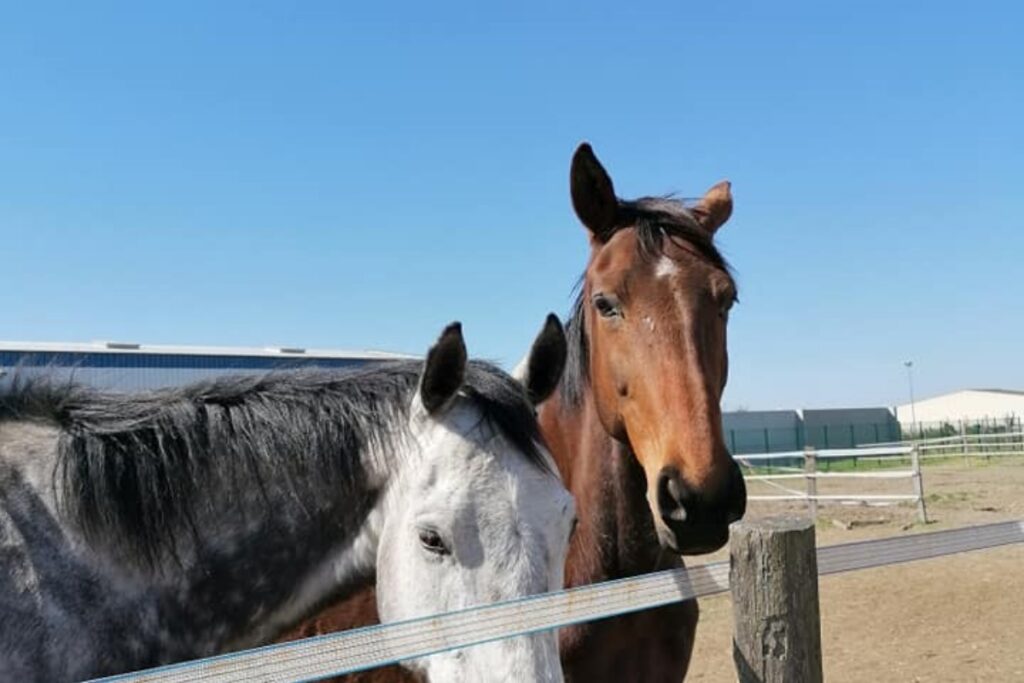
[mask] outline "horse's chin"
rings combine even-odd
[[[666,550],[679,555],[702,555],[717,551],[727,543],[729,536],[728,526],[717,524],[679,524],[672,527],[660,521],[656,525],[659,543]]]

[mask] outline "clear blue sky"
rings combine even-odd
[[[1024,61],[1020,3],[679,3],[370,3],[38,3],[7,4],[0,29],[0,339],[59,341],[113,339],[154,343],[321,346],[423,352],[446,321],[463,320],[471,353],[514,364],[549,310],[565,313],[588,248],[568,202],[567,167],[576,143],[590,139],[624,196],[676,191],[691,197],[721,178],[732,179],[737,210],[719,238],[742,284],[730,329],[732,372],[725,406],[755,408],[886,404],[906,399],[903,359],[914,359],[918,396],[971,385],[1024,389]]]

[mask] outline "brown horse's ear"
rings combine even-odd
[[[691,209],[701,226],[710,234],[714,234],[731,216],[733,205],[731,193],[731,182],[724,180],[710,188],[696,206]]]
[[[556,314],[550,313],[547,317],[544,325],[534,342],[528,355],[523,383],[531,402],[536,406],[545,400],[553,393],[562,377],[567,358],[567,342],[563,327]]]
[[[571,163],[570,180],[571,197],[575,212],[582,223],[598,241],[605,241],[610,237],[615,227],[618,210],[618,203],[611,180],[607,173],[596,157],[590,145],[584,142],[576,149]]]

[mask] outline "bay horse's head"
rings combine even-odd
[[[648,500],[661,546],[685,554],[707,553],[721,547],[728,539],[728,525],[744,515],[747,494],[739,469],[725,446],[719,402],[727,380],[726,328],[729,310],[736,298],[736,285],[713,242],[714,233],[729,217],[733,208],[729,182],[718,183],[692,208],[678,201],[655,198],[626,201],[617,199],[611,180],[588,144],[581,144],[574,156],[571,169],[571,192],[574,210],[590,235],[591,252],[570,330],[570,354],[579,354],[579,368],[590,373],[588,379],[599,418],[609,434],[629,446],[646,474]]]

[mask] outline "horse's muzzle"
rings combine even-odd
[[[666,467],[661,471],[657,485],[657,506],[660,514],[656,516],[655,523],[660,544],[670,551],[684,555],[690,555],[710,553],[722,547],[728,541],[728,525],[742,518],[746,508],[746,489],[742,475],[735,461],[730,461],[728,474],[722,486],[716,491],[708,492],[695,490],[686,484],[685,480],[674,467]]]

